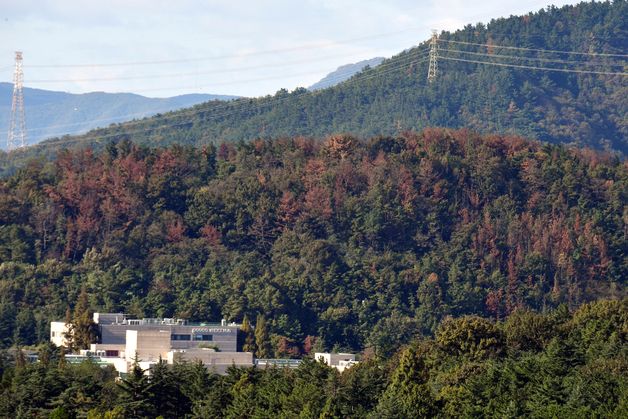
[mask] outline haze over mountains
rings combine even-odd
[[[24,88],[25,109],[29,144],[34,144],[44,139],[61,135],[82,133],[95,128],[170,111],[213,100],[231,100],[237,96],[203,94],[191,94],[165,98],[151,98],[129,93],[112,93],[96,92],[77,94],[30,88]],[[1,149],[6,147],[5,137],[8,128],[13,88],[12,83],[0,82],[0,135],[3,140],[0,144]]]

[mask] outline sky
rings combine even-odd
[[[342,65],[379,56],[389,57],[428,39],[432,29],[453,30],[495,18],[519,15],[553,5],[574,4],[578,1],[544,0],[485,0],[481,2],[465,0],[230,0],[0,0],[0,81],[12,82],[15,50],[23,51],[25,87],[80,93],[95,91],[135,93],[151,97],[165,97],[189,93],[227,94],[253,97],[273,94],[281,88],[307,87]]]

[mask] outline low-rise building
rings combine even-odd
[[[229,366],[254,366],[252,353],[237,352],[239,324],[229,323],[224,320],[220,323],[193,323],[180,319],[158,318],[130,319],[120,313],[95,313],[93,318],[98,327],[99,341],[91,345],[89,350],[81,351],[80,356],[88,356],[97,358],[99,363],[114,365],[119,372],[126,373],[136,359],[144,370],[161,360],[169,362],[199,360],[218,373],[224,373]],[[68,346],[65,337],[69,327],[63,322],[51,322],[51,342],[58,346]]]
[[[321,361],[330,366],[342,372],[346,369],[358,363],[356,360],[356,355],[348,353],[320,353],[316,352],[314,356],[316,360]]]

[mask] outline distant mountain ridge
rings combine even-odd
[[[229,100],[237,98],[236,96],[205,94],[190,94],[164,98],[152,98],[130,93],[116,93],[94,92],[78,94],[30,88],[24,88],[24,96],[28,143],[31,145],[47,138],[68,134],[79,134],[95,128],[150,116],[191,106],[213,100]],[[6,138],[10,116],[13,87],[11,83],[0,82],[0,148],[6,148]]]
[[[374,58],[344,65],[339,67],[334,71],[330,73],[322,79],[307,88],[311,91],[318,90],[334,86],[349,79],[351,77],[357,73],[365,69],[366,66],[373,68],[380,64],[386,58],[382,57],[376,57]]]

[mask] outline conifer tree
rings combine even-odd
[[[144,370],[140,367],[138,358],[136,357],[133,362],[131,370],[126,378],[121,379],[118,385],[122,392],[122,406],[124,409],[126,417],[139,417],[152,416],[153,410],[150,401],[153,396],[152,389],[152,385],[149,380],[148,376],[144,374]]]
[[[428,377],[427,368],[422,357],[414,348],[410,347],[403,352],[399,365],[393,374],[391,382],[384,393],[376,410],[377,418],[420,418],[433,417],[436,413],[434,396],[426,382]]]
[[[255,328],[255,334],[256,358],[271,358],[272,354],[271,345],[269,335],[265,318],[261,313],[257,317]]]
[[[98,336],[97,327],[93,321],[89,306],[88,295],[84,286],[82,288],[72,314],[69,309],[66,312],[66,323],[68,330],[65,334],[65,339],[67,343],[68,349],[74,351],[82,349],[88,349],[91,343],[96,342]]]
[[[241,331],[244,336],[244,342],[242,347],[242,351],[247,352],[255,352],[255,338],[254,333],[247,316],[245,314],[241,327]]]

